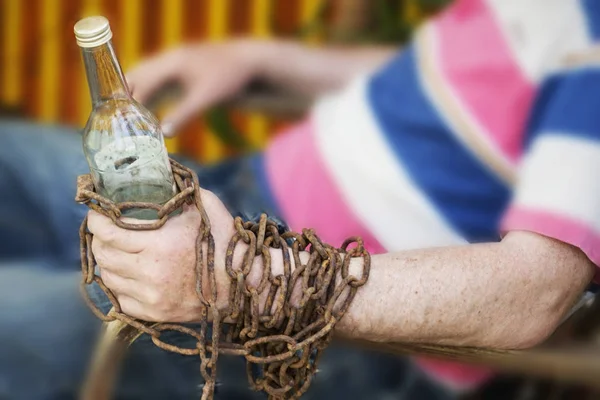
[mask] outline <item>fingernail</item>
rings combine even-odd
[[[170,136],[172,135],[174,126],[173,125],[171,122],[163,122],[161,126],[163,133],[166,136]]]

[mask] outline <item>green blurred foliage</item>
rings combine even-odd
[[[407,19],[404,11],[408,2],[414,7],[422,18],[436,13],[448,5],[453,0],[368,0],[371,7],[370,13],[371,17],[367,28],[362,31],[355,32],[344,38],[344,42],[365,43],[381,43],[400,44],[404,43],[409,39],[417,21]],[[324,0],[311,21],[298,29],[297,37],[301,38],[317,34],[328,37],[328,14],[333,5],[334,0]]]
[[[246,151],[251,150],[252,146],[242,133],[237,128],[230,117],[228,110],[225,106],[217,106],[206,112],[204,116],[205,122],[210,129],[219,139],[223,143],[230,148],[239,151]]]

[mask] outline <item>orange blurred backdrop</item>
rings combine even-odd
[[[256,37],[285,36],[300,37],[299,32],[315,21],[326,0],[0,0],[0,105],[26,117],[46,123],[63,123],[82,127],[85,123],[91,106],[83,67],[73,33],[73,26],[78,19],[92,15],[104,15],[110,20],[117,54],[125,71],[145,56],[186,42],[203,40],[216,41],[235,36],[252,36]],[[202,162],[214,162],[234,152],[223,144],[210,130],[200,116],[185,128],[180,136],[166,142],[170,152],[184,153]],[[287,121],[277,121],[264,115],[235,111],[230,113],[232,121],[255,150],[261,148],[272,133]],[[418,0],[393,0],[403,2],[403,19],[419,19]],[[357,5],[370,6],[369,0],[329,0],[339,8],[356,9]],[[308,31],[300,39],[319,43],[319,32]]]
[[[322,0],[286,0],[282,1],[260,0],[0,0],[0,103],[20,112],[26,117],[48,123],[62,123],[83,126],[89,113],[91,104],[80,54],[73,35],[73,25],[80,18],[91,15],[104,15],[110,20],[117,54],[125,71],[143,57],[184,42],[204,40],[216,41],[239,35],[265,37],[273,35],[276,26],[278,36],[291,34],[314,16]],[[229,153],[215,136],[208,131],[199,117],[186,128],[181,138],[168,141],[170,152],[183,151],[204,162],[216,161]],[[233,115],[234,120],[257,148],[264,144],[273,128],[273,122],[261,114]]]

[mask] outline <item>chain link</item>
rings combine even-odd
[[[272,399],[297,399],[308,390],[322,352],[332,340],[334,327],[348,309],[359,287],[366,283],[370,269],[370,256],[359,237],[348,238],[339,249],[323,243],[312,229],[304,229],[302,233],[286,232],[280,235],[276,225],[263,214],[258,223],[244,222],[239,218],[235,219],[235,233],[229,243],[225,258],[225,269],[230,281],[229,306],[223,313],[217,307],[217,285],[215,271],[215,245],[208,216],[202,204],[197,176],[183,165],[171,160],[171,167],[179,192],[163,206],[147,203],[130,202],[117,204],[96,193],[90,175],[78,176],[77,201],[108,217],[121,228],[133,230],[152,230],[162,227],[172,213],[186,204],[194,204],[202,216],[196,243],[196,290],[203,306],[200,321],[200,328],[196,330],[177,324],[150,323],[132,318],[123,313],[116,297],[95,273],[95,260],[92,249],[92,235],[87,228],[87,216],[83,221],[80,230],[82,292],[87,303],[95,314],[105,322],[119,320],[150,336],[156,346],[167,351],[200,358],[200,372],[206,383],[203,388],[202,399],[213,400],[219,354],[238,355],[246,358],[249,385],[252,389],[263,391]],[[122,211],[132,208],[154,209],[158,214],[158,220],[142,224],[121,221]],[[105,315],[88,296],[86,286],[97,283],[114,307]],[[164,331],[175,331],[193,338],[196,342],[195,348],[181,348],[160,339]],[[275,277],[271,272],[271,249],[280,250],[283,261],[283,272]],[[257,256],[262,258],[262,274],[257,287],[252,286],[247,282]],[[363,272],[360,279],[349,275],[350,260],[356,257],[363,258]],[[233,267],[233,256],[240,241],[246,245],[246,251],[239,269]],[[298,282],[302,291],[300,301],[293,305],[292,291]],[[309,252],[309,260],[302,264],[300,252]],[[206,265],[204,265],[203,243],[207,243]],[[204,286],[202,280],[204,268],[209,282]],[[208,340],[209,320],[212,324],[212,336]],[[292,272],[291,263],[292,258],[296,267]],[[221,323],[225,317],[229,320],[227,324]],[[264,301],[261,313],[260,298]]]

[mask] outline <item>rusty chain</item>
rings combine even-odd
[[[304,229],[302,234],[291,232],[279,233],[276,225],[263,214],[258,223],[243,222],[239,217],[235,219],[235,232],[226,251],[225,268],[230,280],[229,305],[224,311],[217,308],[217,285],[215,271],[215,246],[209,219],[202,204],[198,179],[194,172],[171,159],[171,166],[178,190],[177,194],[162,206],[149,203],[130,202],[117,204],[96,193],[90,175],[78,176],[77,201],[108,217],[121,228],[133,230],[153,230],[163,226],[171,214],[186,204],[196,206],[202,216],[196,243],[196,290],[203,306],[199,329],[195,330],[180,324],[150,323],[132,318],[123,313],[117,299],[95,272],[95,261],[91,246],[93,237],[87,228],[87,217],[82,223],[80,231],[81,264],[83,277],[81,286],[84,299],[95,314],[105,322],[119,320],[150,336],[154,344],[162,349],[184,355],[200,357],[200,371],[205,382],[201,399],[212,399],[214,395],[218,354],[240,355],[246,358],[248,379],[251,389],[266,392],[271,399],[296,399],[306,392],[316,371],[321,352],[332,340],[334,326],[347,311],[359,287],[367,283],[370,267],[370,256],[359,237],[348,238],[339,249],[323,243],[312,229]],[[121,220],[123,210],[132,208],[157,210],[157,221],[141,224]],[[107,296],[114,308],[105,315],[88,296],[86,286],[97,283]],[[193,337],[197,343],[195,348],[183,348],[161,341],[161,333],[169,330]],[[262,274],[258,286],[251,286],[247,281],[256,257],[262,257]],[[270,249],[280,249],[283,259],[283,272],[275,277],[272,273]],[[350,260],[355,257],[363,257],[363,276],[359,279],[349,274]],[[240,242],[246,245],[242,265],[237,270],[233,264],[233,255]],[[299,301],[292,301],[292,291],[299,284],[302,290]],[[303,264],[300,258],[300,252],[308,252],[309,260]],[[203,268],[206,268],[209,285],[202,284]],[[202,245],[207,242],[206,267]],[[212,338],[206,338],[212,323]],[[205,294],[206,285],[211,289]]]

